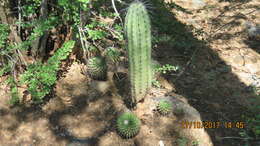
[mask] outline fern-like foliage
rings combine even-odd
[[[22,74],[21,78],[21,82],[22,84],[26,84],[28,86],[28,90],[31,95],[34,102],[41,102],[44,97],[48,94],[49,94],[51,90],[57,79],[57,71],[59,70],[59,66],[62,60],[66,59],[74,46],[75,42],[73,41],[69,41],[65,43],[64,43],[63,47],[57,50],[54,55],[50,58],[48,60],[46,64],[43,64],[39,62],[37,62],[28,66],[27,71]]]
[[[120,135],[125,138],[131,138],[136,135],[137,135],[140,129],[141,122],[140,121],[137,116],[132,113],[128,112],[127,112],[125,113],[124,113],[120,116],[118,117],[117,122],[117,129]]]
[[[6,41],[8,37],[9,31],[8,25],[4,24],[0,24],[0,48],[3,48],[5,45]],[[0,52],[2,52],[1,50]]]

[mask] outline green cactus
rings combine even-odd
[[[120,57],[120,53],[116,48],[110,47],[108,49],[107,47],[105,54],[108,58],[109,59],[114,63],[119,62]]]
[[[136,2],[131,3],[128,9],[127,14],[125,20],[125,30],[127,41],[128,47],[128,53],[130,78],[131,90],[132,102],[138,102],[146,95],[147,91],[151,86],[152,79],[151,60],[151,28],[149,16],[144,4],[138,1],[134,1]]]
[[[171,102],[166,100],[163,100],[159,101],[159,102],[157,106],[157,110],[158,110],[160,114],[165,115],[169,114],[172,110],[173,108],[173,106]]]
[[[93,57],[89,59],[87,66],[87,70],[91,78],[92,77],[93,79],[104,80],[106,78],[107,68],[107,66],[104,58],[100,57]]]
[[[141,123],[137,116],[132,113],[128,112],[124,113],[120,116],[118,117],[117,122],[117,130],[120,135],[125,138],[130,138],[138,134],[138,131],[139,133]]]

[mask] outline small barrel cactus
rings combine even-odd
[[[131,138],[138,134],[138,131],[139,133],[141,123],[137,116],[132,113],[128,112],[124,113],[118,117],[117,122],[117,128],[118,132],[122,137],[127,138]]]
[[[110,47],[108,49],[107,47],[105,54],[107,58],[108,56],[108,60],[109,59],[114,63],[119,62],[120,57],[120,53],[116,48]]]
[[[157,106],[157,110],[158,110],[160,114],[165,115],[169,114],[172,110],[173,108],[173,106],[171,102],[166,100],[163,100],[159,101],[159,102]]]
[[[147,91],[151,86],[152,82],[151,56],[151,28],[149,16],[147,11],[143,3],[139,1],[135,1],[130,4],[128,9],[127,14],[125,18],[125,30],[127,41],[127,45],[129,65],[130,78],[131,90],[131,95],[133,103],[140,101],[146,95]]]
[[[87,66],[87,70],[91,78],[92,77],[94,79],[100,79],[102,80],[106,78],[107,68],[107,66],[104,58],[100,57],[93,57],[89,59],[88,62]]]

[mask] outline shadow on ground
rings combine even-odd
[[[82,97],[76,97],[76,99],[75,104],[71,105],[72,106],[63,110],[54,112],[49,116],[49,120],[52,127],[52,132],[56,135],[58,139],[64,139],[68,141],[68,143],[74,144],[91,145],[98,145],[99,139],[102,136],[107,132],[111,130],[113,130],[113,122],[115,121],[108,120],[110,119],[106,116],[110,116],[114,115],[109,112],[115,113],[115,109],[111,106],[111,109],[108,110],[107,113],[94,113],[92,114],[98,115],[96,120],[95,118],[94,121],[98,121],[100,116],[101,116],[106,120],[111,121],[110,123],[91,137],[80,137],[76,136],[71,132],[70,131],[68,127],[62,125],[60,122],[63,116],[70,115],[75,117],[81,113],[85,111],[84,109],[88,108],[89,103],[94,102],[94,100],[89,100],[89,98],[85,96],[80,96]],[[106,101],[111,104],[111,101]],[[92,128],[95,129],[95,127]]]
[[[213,139],[214,145],[219,146],[232,146],[230,145],[239,146],[245,144],[245,139],[229,139],[224,137],[240,137],[239,133],[247,128],[238,128],[234,127],[230,128],[225,127],[225,122],[244,122],[246,126],[248,126],[242,117],[242,115],[246,115],[248,111],[247,109],[250,104],[249,100],[257,97],[254,92],[247,90],[248,88],[236,75],[232,73],[231,66],[227,65],[218,55],[218,54],[211,49],[206,41],[202,41],[197,39],[192,32],[192,28],[178,21],[173,14],[162,1],[157,1],[153,0],[153,4],[156,8],[153,13],[153,24],[158,32],[154,33],[157,39],[162,39],[154,44],[155,48],[154,47],[155,52],[153,57],[162,64],[167,64],[178,65],[186,71],[182,75],[173,73],[165,76],[168,80],[175,85],[175,89],[177,93],[188,98],[190,103],[201,113],[203,121],[221,122],[223,128],[213,129],[206,129]],[[165,33],[169,39],[163,40]],[[256,141],[252,140],[252,145],[256,144]]]
[[[14,107],[11,111],[2,109],[0,111],[0,115],[4,121],[11,120],[9,123],[3,123],[2,128],[7,131],[11,133],[15,133],[19,136],[8,143],[6,138],[4,142],[0,144],[21,145],[31,144],[40,145],[49,145],[53,144],[58,145],[63,145],[96,146],[100,144],[100,139],[109,133],[115,131],[115,118],[119,113],[111,100],[111,96],[105,95],[95,94],[96,96],[82,94],[82,95],[73,97],[73,102],[68,106],[64,106],[55,110],[48,106],[47,109],[42,108],[50,103],[56,106],[62,105],[56,99],[60,97],[51,98],[49,102],[44,105],[28,106],[29,107],[22,106],[18,106]],[[20,127],[28,127],[26,128],[21,137],[22,128]],[[42,141],[43,136],[49,140],[45,141]],[[52,100],[55,100],[55,103],[52,103]],[[45,131],[45,134],[40,133]],[[73,92],[72,90],[67,92]],[[28,141],[25,139],[28,138]],[[86,135],[88,136],[81,136]]]
[[[251,49],[256,50],[254,51],[260,54],[260,41],[258,40],[251,40],[253,39],[249,40],[251,39],[247,39],[243,41],[246,43],[244,44],[247,44]]]

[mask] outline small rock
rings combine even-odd
[[[110,87],[111,87],[110,82],[106,81],[94,81],[90,84],[90,88],[95,89],[103,94],[103,95],[109,91]]]
[[[164,78],[160,76],[159,76],[158,80],[161,85],[166,89],[170,91],[174,90],[173,89],[173,86]]]
[[[206,5],[204,1],[202,0],[192,0],[194,10],[195,9],[199,9],[205,6]]]
[[[260,76],[260,70],[254,74],[258,75],[256,76]]]
[[[260,40],[260,26],[255,26],[253,23],[249,22],[245,22],[245,26],[247,30],[249,39],[251,39]]]
[[[243,57],[240,55],[238,55],[234,57],[232,61],[232,63],[233,63],[238,66],[243,66],[245,62]]]
[[[252,76],[251,74],[242,72],[239,72],[236,74],[241,81],[246,85],[248,86],[252,84],[253,81]]]
[[[164,144],[162,140],[159,141],[159,146],[164,146]]]
[[[254,74],[258,72],[259,70],[259,65],[255,64],[246,64],[245,66],[250,73]]]
[[[191,25],[196,25],[197,23],[198,22],[194,19],[191,18],[187,19],[187,23]]]

